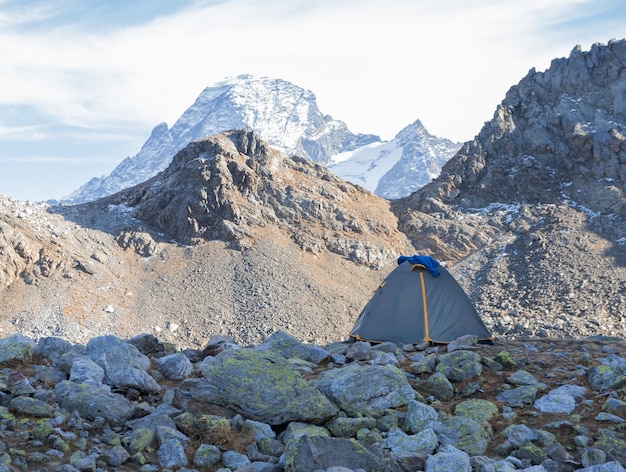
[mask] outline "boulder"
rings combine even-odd
[[[415,398],[415,392],[400,369],[389,365],[363,365],[352,363],[342,368],[329,370],[320,374],[313,384],[340,408],[350,416],[381,416],[384,409],[402,407]]]
[[[273,425],[282,424],[292,421],[324,422],[336,414],[338,410],[321,392],[304,380],[301,376],[284,357],[272,350],[245,349],[224,351],[199,367],[204,378],[183,380],[176,392],[174,401],[176,405],[184,409],[193,408],[194,404],[199,407],[214,404],[230,408],[253,420]]]
[[[353,470],[362,469],[371,472],[391,472],[400,470],[391,458],[387,457],[378,449],[369,450],[355,440],[342,438],[330,438],[319,436],[301,436],[288,442],[285,451],[285,472],[311,472],[328,469],[332,467],[345,467]]]
[[[125,390],[132,388],[151,394],[159,393],[161,389],[160,385],[148,374],[147,370],[150,366],[150,360],[133,345],[124,342],[112,335],[91,338],[86,346],[86,354],[104,370],[105,374],[104,383],[114,388]]]

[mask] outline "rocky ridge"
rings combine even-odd
[[[530,71],[519,84],[511,88],[490,122],[445,165],[439,177],[407,198],[394,201],[392,207],[400,223],[400,229],[411,239],[417,250],[454,263],[455,276],[465,280],[468,291],[495,331],[510,336],[592,335],[596,332],[622,334],[624,329],[626,290],[626,261],[624,248],[626,231],[626,111],[623,92],[626,85],[626,40],[594,45],[587,53],[576,47],[568,58],[555,59],[545,72]]]
[[[622,340],[596,339],[579,340],[535,339],[492,345],[477,345],[475,337],[466,336],[444,346],[336,342],[324,346],[304,343],[285,333],[275,332],[257,346],[240,346],[227,336],[212,336],[202,350],[188,349],[181,351],[149,334],[139,335],[125,341],[110,335],[90,339],[84,346],[51,336],[37,342],[18,334],[0,340],[0,472],[19,470],[53,471],[156,470],[267,472],[435,471],[619,472],[626,462],[625,344]]]

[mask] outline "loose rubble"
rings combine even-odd
[[[147,333],[123,341],[112,335],[94,337],[84,346],[50,336],[36,341],[17,333],[0,341],[0,472],[23,470],[72,472],[77,471],[133,470],[145,472],[166,470],[238,472],[463,471],[601,472],[624,471],[626,455],[626,341],[606,338],[577,340],[541,339],[495,341],[493,345],[479,345],[475,337],[465,336],[446,346],[379,344],[344,341],[321,346],[302,342],[279,330],[254,347],[237,345],[229,336],[211,336],[204,348],[179,350]]]

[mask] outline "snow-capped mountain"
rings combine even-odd
[[[94,178],[63,199],[63,203],[82,203],[95,200],[143,182],[165,169],[176,153],[192,142],[232,129],[251,129],[272,146],[291,155],[299,155],[329,166],[338,175],[386,198],[398,198],[408,195],[437,176],[442,166],[460,145],[430,135],[418,121],[401,131],[392,141],[383,143],[378,136],[352,133],[345,123],[322,113],[317,106],[315,94],[284,80],[246,75],[242,75],[206,88],[170,129],[165,122],[157,125],[138,153],[124,160],[107,176]]]
[[[242,75],[232,79],[228,79],[205,89],[170,129],[164,122],[156,126],[138,154],[127,158],[106,177],[94,178],[65,198],[63,202],[76,203],[91,201],[145,181],[167,167],[175,154],[189,143],[230,129],[251,129],[273,146],[287,153],[302,156],[324,164],[331,162],[333,156],[373,143],[382,142],[378,136],[352,133],[344,123],[320,112],[313,93],[284,80]]]
[[[397,134],[395,138],[388,142],[371,144],[355,150],[338,155],[328,167],[335,174],[372,192],[389,199],[397,199],[408,195],[425,185],[439,175],[442,167],[457,152],[461,145],[444,138],[439,138],[429,133],[418,119]]]

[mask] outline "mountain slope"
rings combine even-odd
[[[147,331],[183,345],[202,347],[210,334],[230,334],[242,343],[257,342],[278,328],[308,340],[332,341],[346,337],[361,309],[399,255],[414,252],[407,238],[397,230],[398,223],[388,201],[336,177],[322,165],[272,149],[252,131],[230,131],[190,144],[177,154],[167,169],[141,184],[95,202],[78,205],[48,207],[44,205],[21,208],[22,203],[0,199],[8,210],[0,222],[0,248],[5,270],[0,289],[0,332],[20,332],[34,337],[56,335],[79,341],[107,332],[126,337]]]
[[[167,167],[176,153],[190,143],[230,129],[252,129],[273,146],[291,154],[307,157],[317,162],[328,163],[335,154],[352,150],[371,143],[380,142],[380,138],[372,135],[352,134],[344,123],[320,112],[313,93],[283,80],[243,75],[233,79],[224,81],[213,87],[206,88],[170,129],[163,123],[154,128],[151,135],[137,155],[127,158],[106,177],[92,179],[63,200],[69,203],[77,203],[94,200],[147,180]]]
[[[427,131],[418,119],[399,133],[393,140],[383,143],[374,143],[336,157],[335,162],[327,166],[332,172],[344,179],[357,184],[376,194],[389,199],[395,199],[406,196],[425,185],[439,175],[442,167],[458,150],[461,145],[447,139],[434,136]]]
[[[626,333],[626,250],[626,98],[626,76],[622,72],[626,66],[626,40],[593,46],[587,53],[576,47],[568,58],[555,59],[545,72],[532,71],[511,89],[495,111],[493,119],[444,166],[440,177],[408,197],[394,202],[392,207],[400,222],[400,229],[408,235],[419,250],[456,263],[455,270],[468,286],[472,296],[497,332],[512,335],[551,335],[566,333],[573,336],[598,333]]]

